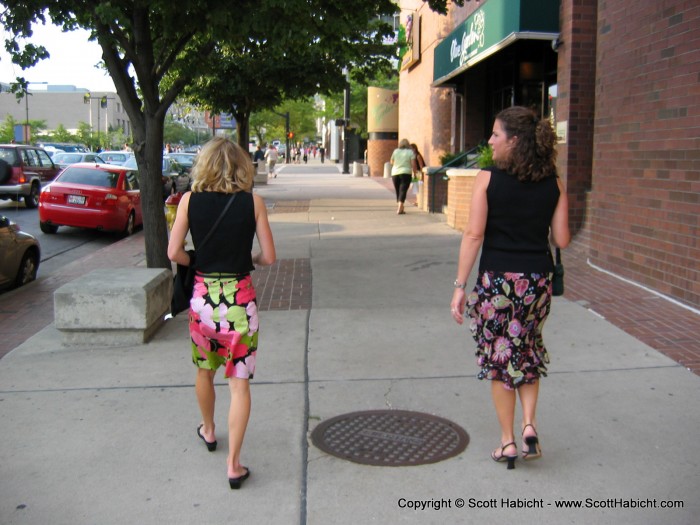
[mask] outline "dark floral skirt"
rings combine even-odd
[[[480,371],[477,378],[502,381],[506,389],[514,389],[523,384],[532,384],[541,376],[546,376],[546,365],[550,360],[543,341],[542,330],[550,310],[551,300],[551,274],[531,274],[484,271],[479,274],[476,285],[468,297],[465,315],[470,318],[470,329],[478,347],[476,354]]]

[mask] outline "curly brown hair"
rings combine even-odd
[[[497,167],[515,175],[522,182],[536,182],[548,177],[557,176],[556,163],[556,146],[557,138],[548,119],[541,119],[531,110],[525,107],[515,106],[502,110],[496,117],[508,138],[517,137],[510,154],[507,159],[496,163]]]

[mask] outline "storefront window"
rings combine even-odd
[[[551,84],[548,89],[548,115],[553,129],[556,129],[556,107],[558,87],[557,84]]]
[[[522,82],[520,86],[520,104],[533,110],[541,117],[544,115],[545,107],[543,98],[544,90],[544,82],[534,82],[530,81],[528,82]]]

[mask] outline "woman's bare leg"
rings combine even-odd
[[[198,368],[195,384],[196,394],[202,417],[203,426],[200,432],[204,439],[210,443],[216,441],[214,417],[216,394],[215,395],[214,381],[215,371]]]
[[[539,382],[538,380],[531,384],[526,384],[519,387],[518,391],[522,407],[523,417],[522,426],[531,425],[536,428],[536,412],[539,388]],[[536,433],[528,427],[525,435],[533,435]]]
[[[501,446],[514,441],[514,435],[513,430],[516,394],[515,391],[506,389],[501,381],[496,380],[492,380],[491,385],[492,399],[494,404],[501,429]],[[511,456],[517,453],[515,447],[512,445],[504,449],[502,454]],[[499,447],[495,455],[500,456],[501,452],[501,447]]]
[[[230,378],[229,384],[231,399],[228,422],[229,430],[229,454],[227,460],[229,478],[236,478],[243,475],[247,472],[240,463],[240,455],[246,429],[250,414],[251,402],[249,383],[248,379]]]

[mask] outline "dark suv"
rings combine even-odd
[[[32,146],[8,144],[0,146],[0,199],[11,199],[16,201],[23,197],[26,208],[37,208],[41,187],[53,180],[60,170],[53,162],[47,153],[41,148]]]

